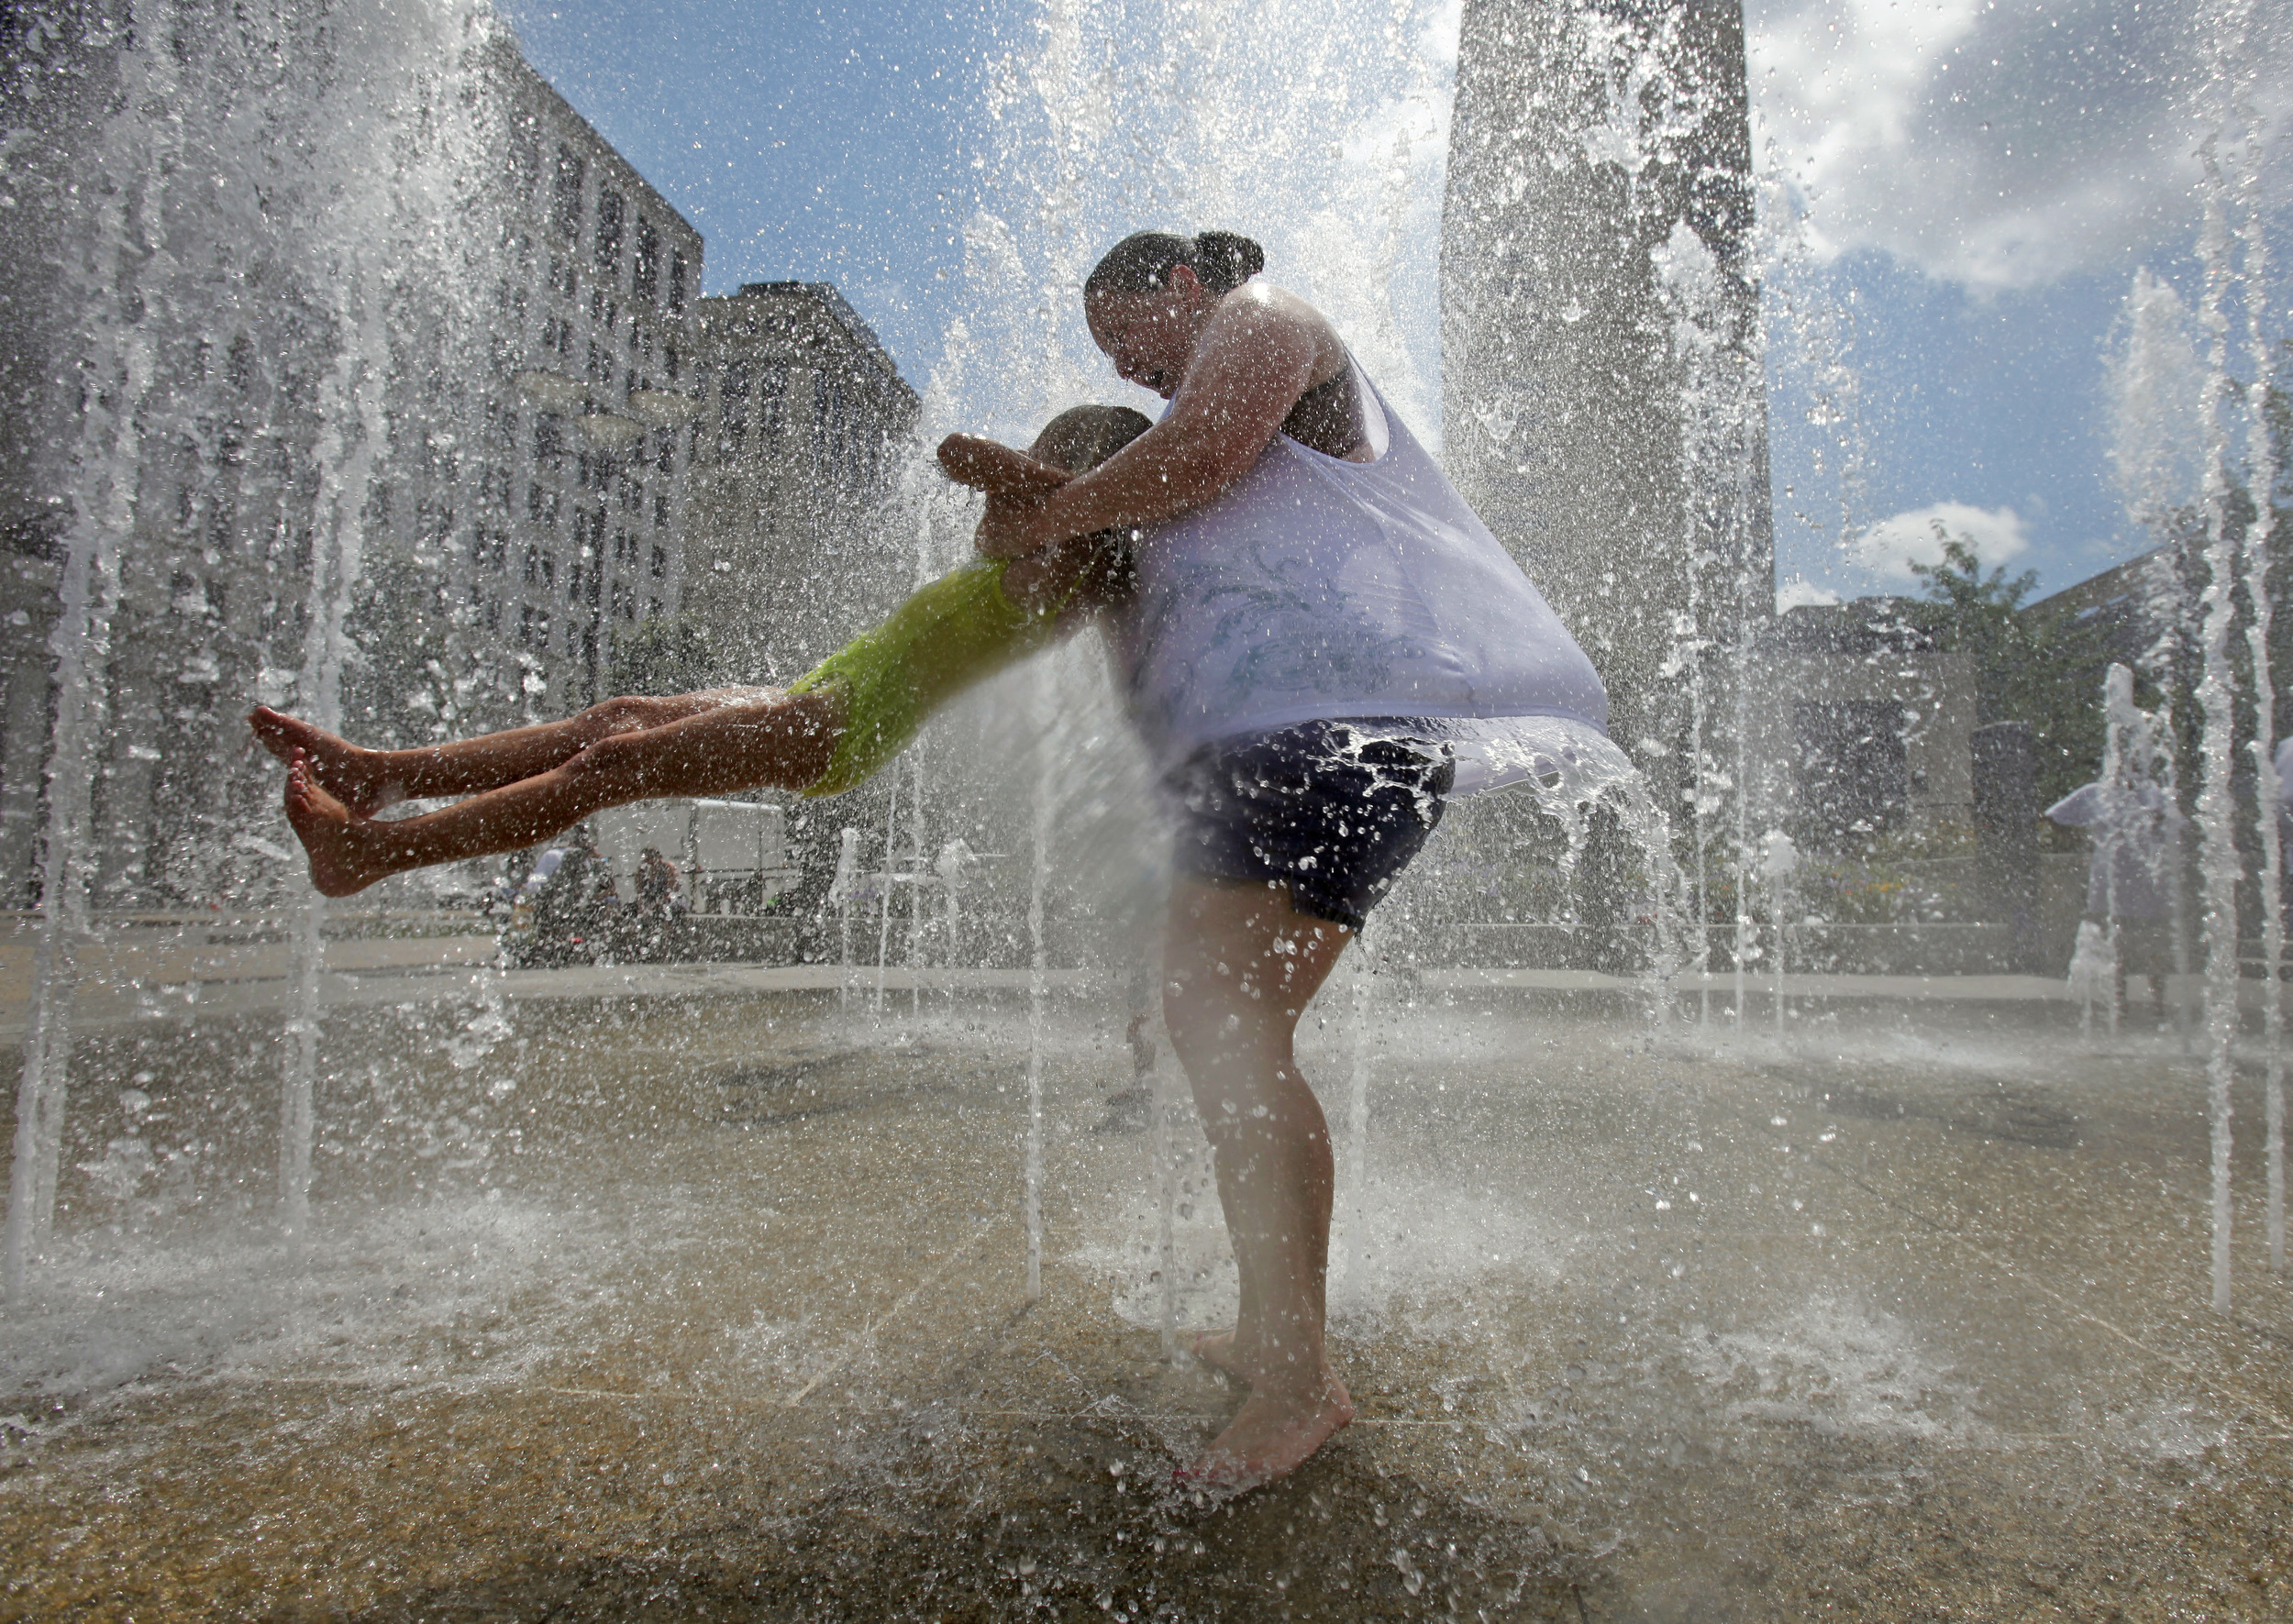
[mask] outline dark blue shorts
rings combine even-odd
[[[1360,722],[1316,722],[1209,744],[1169,776],[1165,785],[1175,805],[1174,868],[1207,879],[1286,885],[1297,911],[1360,930],[1369,908],[1383,896],[1437,826],[1456,775],[1452,749],[1437,740],[1405,735],[1409,722],[1378,719]]]

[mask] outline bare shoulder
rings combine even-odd
[[[1315,382],[1342,367],[1346,349],[1332,323],[1317,308],[1295,293],[1258,278],[1224,296],[1212,324],[1213,335],[1244,339],[1257,347],[1276,346],[1284,350],[1311,353]]]
[[[1289,328],[1334,337],[1335,332],[1328,321],[1313,305],[1291,291],[1256,278],[1229,293],[1221,300],[1213,322],[1260,328]]]

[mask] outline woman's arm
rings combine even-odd
[[[991,502],[976,539],[980,551],[991,558],[1014,558],[1075,536],[1112,528],[1144,526],[1212,502],[1253,465],[1334,349],[1343,353],[1326,323],[1304,302],[1279,288],[1252,283],[1224,299],[1193,351],[1169,412],[1160,423],[1090,473],[1072,480],[1038,501],[1009,498]]]

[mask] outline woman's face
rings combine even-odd
[[[1095,344],[1110,358],[1120,376],[1169,400],[1180,385],[1194,344],[1217,301],[1184,265],[1172,268],[1167,289],[1101,294],[1086,300],[1086,319]]]

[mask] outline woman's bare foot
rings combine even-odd
[[[1328,1375],[1319,1395],[1297,1396],[1254,1390],[1232,1422],[1196,1462],[1178,1474],[1180,1484],[1225,1495],[1239,1495],[1281,1478],[1301,1465],[1356,1417],[1349,1394],[1334,1375]]]
[[[292,750],[284,801],[285,813],[305,850],[314,885],[324,896],[339,897],[354,894],[385,875],[366,857],[367,841],[362,837],[365,821],[354,815],[342,802],[312,781],[309,763],[303,750]]]
[[[1230,1377],[1237,1375],[1236,1357],[1234,1349],[1235,1331],[1229,1329],[1221,1331],[1189,1330],[1178,1332],[1178,1344],[1186,1353],[1212,1369]]]
[[[341,804],[353,818],[365,818],[404,798],[402,786],[385,775],[377,752],[366,750],[316,726],[268,707],[259,707],[249,715],[249,724],[260,744],[282,762],[290,763],[298,750],[305,757],[312,782]]]

